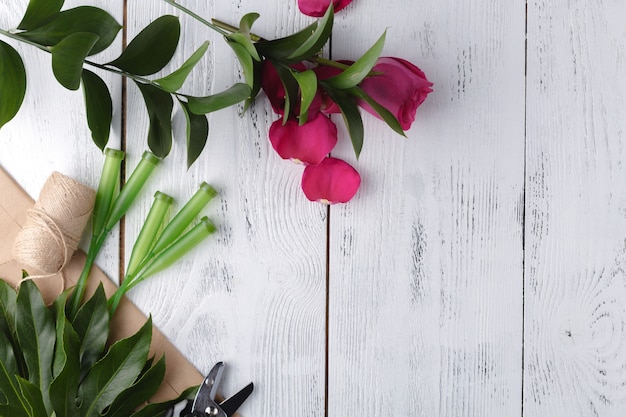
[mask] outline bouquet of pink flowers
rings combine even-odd
[[[385,34],[360,58],[353,62],[323,58],[321,52],[332,31],[334,13],[350,5],[350,0],[297,0],[302,13],[322,18],[296,33],[276,40],[266,40],[250,31],[259,14],[245,14],[237,27],[218,21],[209,22],[173,0],[164,1],[222,34],[240,62],[245,80],[222,92],[200,97],[178,92],[191,71],[208,49],[205,42],[181,67],[167,76],[156,79],[145,78],[164,68],[174,55],[180,36],[180,24],[176,16],[162,16],[150,24],[132,40],[118,58],[103,64],[92,62],[87,58],[109,47],[122,27],[108,14],[99,8],[83,6],[61,11],[64,1],[30,0],[28,9],[15,31],[0,30],[1,34],[52,53],[52,70],[59,83],[71,90],[83,87],[88,122],[94,142],[102,149],[106,146],[112,118],[112,105],[108,87],[96,73],[83,68],[87,65],[132,79],[141,92],[150,118],[148,144],[154,155],[163,158],[169,154],[172,144],[172,111],[176,99],[186,116],[186,136],[188,165],[192,164],[204,149],[208,134],[207,114],[246,101],[246,109],[262,89],[279,117],[269,128],[269,141],[280,157],[303,164],[302,189],[309,200],[330,204],[349,201],[357,191],[361,180],[357,171],[344,161],[329,156],[337,142],[337,128],[329,116],[336,113],[341,114],[357,157],[363,147],[364,131],[360,108],[379,118],[401,136],[413,123],[417,109],[432,90],[432,85],[417,66],[401,58],[381,57]],[[26,89],[26,73],[20,55],[9,45],[0,40],[0,57],[4,70],[0,77],[0,128],[19,111]]]

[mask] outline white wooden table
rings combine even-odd
[[[179,141],[126,221],[123,232],[116,231],[98,262],[112,279],[117,279],[156,189],[172,194],[182,205],[204,180],[216,185],[221,195],[205,212],[220,226],[217,235],[177,266],[137,287],[129,296],[203,373],[218,359],[230,364],[224,392],[232,392],[252,379],[257,389],[241,410],[245,416],[546,416],[626,416],[626,121],[626,1],[498,1],[356,0],[336,17],[330,57],[356,59],[388,28],[384,55],[404,57],[424,69],[436,89],[421,108],[406,140],[397,136],[375,118],[365,115],[366,139],[361,159],[355,162],[344,129],[335,153],[354,163],[364,179],[360,191],[350,204],[328,207],[308,202],[299,189],[302,168],[279,159],[268,144],[267,131],[275,116],[263,98],[241,118],[236,107],[211,115],[208,147],[192,169],[186,170],[184,147]],[[81,93],[66,91],[52,79],[48,55],[18,44],[27,66],[29,87],[23,110],[0,133],[0,162],[35,198],[50,172],[56,169],[96,187],[103,156],[88,138]],[[182,43],[174,61],[178,65],[205,40],[211,40],[210,50],[184,88],[199,94],[220,91],[240,78],[238,63],[221,38],[183,15]],[[292,33],[312,20],[298,12],[295,0],[185,2],[203,16],[236,23],[245,12],[260,12],[256,32],[270,39]],[[137,89],[129,82],[124,96],[120,77],[106,76],[114,101],[114,125],[110,147],[124,146],[132,168],[146,147],[147,118]],[[66,6],[89,3],[106,9],[120,21],[127,15],[128,40],[156,16],[179,13],[160,0],[124,1],[71,0]],[[11,0],[0,3],[0,25],[6,29],[17,25],[27,1]],[[103,63],[121,51],[121,35],[115,48],[98,58]]]

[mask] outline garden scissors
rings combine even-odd
[[[186,407],[181,413],[181,417],[231,417],[253,391],[253,383],[250,383],[238,392],[227,399],[218,403],[215,399],[224,368],[224,362],[218,362],[211,370],[205,378],[196,395],[190,410]]]

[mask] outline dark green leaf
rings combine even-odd
[[[16,50],[12,47],[4,42],[0,41],[0,74],[3,74],[0,78],[0,114],[0,129],[15,116],[20,108],[24,98],[26,90],[26,74],[22,59]]]
[[[92,297],[84,303],[77,313],[72,325],[81,341],[80,350],[80,363],[81,375],[84,375],[93,364],[101,357],[105,347],[109,331],[109,316],[106,296],[101,283]]]
[[[363,145],[364,131],[362,119],[358,107],[353,98],[339,91],[329,89],[328,94],[338,106],[340,109],[345,123],[348,129],[349,134],[357,159],[359,156]]]
[[[255,47],[260,54],[268,58],[275,60],[282,60],[291,54],[305,42],[314,33],[318,26],[318,22],[314,22],[302,30],[290,36],[269,41],[262,41],[255,43]]]
[[[172,144],[172,124],[171,120],[173,105],[173,100],[170,94],[152,85],[135,82],[141,92],[145,102],[150,121],[150,125],[148,135],[148,144],[152,152],[160,158],[164,158],[169,154]]]
[[[163,356],[155,365],[149,369],[131,386],[126,389],[116,397],[111,405],[103,416],[106,417],[127,417],[134,410],[152,397],[158,389],[165,375],[165,357]]]
[[[92,6],[80,6],[75,8],[69,9],[61,12],[52,20],[43,26],[35,28],[19,34],[20,36],[37,43],[46,46],[51,46],[55,45],[68,36],[77,33],[83,32],[97,34],[98,40],[87,55],[93,55],[102,51],[111,45],[118,33],[122,27],[110,14],[103,10]]]
[[[54,321],[51,313],[44,304],[41,294],[35,284],[31,280],[22,282],[17,298],[16,307],[16,327],[17,337],[28,368],[28,379],[42,391],[44,404],[49,407],[48,387],[52,379],[52,368],[54,351],[53,347],[56,339]]]
[[[283,119],[283,125],[285,124],[291,115],[291,113],[296,111],[295,107],[298,101],[298,84],[294,76],[294,72],[288,67],[278,63],[274,65],[285,91],[285,101]]]
[[[170,61],[177,47],[180,35],[180,24],[177,17],[169,15],[165,15],[158,18],[141,31],[129,44],[119,57],[108,64],[136,75],[146,75],[153,74],[164,68],[166,64]]]
[[[113,344],[103,359],[96,363],[91,369],[79,387],[79,396],[81,400],[80,413],[82,417],[97,417],[122,391],[133,383],[142,370],[147,359],[152,333],[152,320],[148,319],[142,328],[134,335],[126,339],[121,340]]]
[[[353,87],[348,92],[353,95],[363,100],[369,104],[389,127],[397,133],[403,136],[406,136],[402,128],[400,123],[396,117],[387,109],[381,105],[377,102],[363,90],[357,87]]]
[[[254,82],[253,77],[254,77],[253,60],[249,53],[243,46],[236,42],[232,41],[227,41],[227,43],[233,50],[237,56],[243,71],[244,77],[248,85],[251,89]]]
[[[300,104],[299,125],[306,123],[308,116],[308,110],[317,92],[317,78],[315,73],[311,70],[307,70],[302,72],[292,71],[292,75],[298,84],[300,91]]]
[[[50,400],[57,417],[73,417],[78,416],[78,408],[76,402],[78,387],[81,375],[80,368],[80,341],[78,336],[62,310],[59,310],[57,320],[57,340],[55,350],[55,365],[58,361],[60,370],[50,385],[49,391],[50,395]]]
[[[27,376],[26,366],[17,340],[15,320],[17,292],[3,280],[0,278],[0,337],[4,337],[5,342],[0,344],[0,362],[4,363],[5,367],[10,374],[19,374],[23,376]]]
[[[186,134],[187,156],[187,165],[189,169],[202,152],[206,144],[209,131],[209,125],[206,115],[202,114],[198,115],[190,111],[186,102],[179,101],[185,115],[187,123]]]
[[[17,294],[15,290],[8,284],[4,280],[0,279],[0,333],[10,336],[15,334],[15,318]]]
[[[193,399],[198,390],[198,387],[190,387],[184,391],[178,398],[171,400],[159,403],[153,403],[149,404],[145,407],[138,411],[132,414],[130,417],[164,417],[169,409],[173,406],[186,399]]]
[[[64,0],[30,0],[27,8],[22,20],[18,25],[18,29],[23,30],[28,30],[36,28],[42,25],[56,16],[63,6]]]
[[[34,417],[46,416],[49,414],[46,409],[44,405],[42,396],[42,392],[39,387],[36,386],[31,382],[21,377],[17,376],[16,379],[20,388],[23,397],[28,407],[31,416]]]
[[[31,417],[27,411],[27,406],[26,402],[18,388],[18,383],[14,375],[9,373],[2,362],[0,362],[0,416],[15,417]]]
[[[236,83],[228,89],[222,92],[210,96],[200,97],[186,96],[188,100],[189,108],[194,114],[205,114],[219,110],[236,104],[250,97],[251,89],[249,85],[242,83]]]
[[[348,68],[336,76],[326,79],[325,82],[330,87],[338,89],[347,89],[357,86],[371,71],[378,59],[384,45],[386,32],[385,34],[384,32],[374,45],[360,58]]]
[[[169,92],[173,92],[177,91],[181,88],[191,71],[206,52],[208,48],[209,42],[206,41],[192,54],[190,58],[186,60],[180,68],[167,76],[156,80],[154,82],[161,86],[165,90]]]
[[[249,36],[241,33],[236,32],[225,37],[228,41],[232,41],[239,44],[243,46],[248,53],[255,61],[260,62],[261,59],[254,45]]]
[[[85,32],[81,32],[70,35],[51,48],[52,58],[52,67],[54,75],[58,82],[66,88],[72,90],[76,90],[79,88],[81,79],[83,62],[89,51],[98,39],[97,35]]]
[[[261,87],[261,72],[262,64],[261,62],[253,61],[253,84],[251,93],[244,105],[243,112],[247,110],[253,101],[260,91]]]
[[[257,13],[248,13],[243,16],[240,21],[239,27],[239,31],[244,34],[249,35],[250,35],[251,29],[254,22],[261,16]]]
[[[106,83],[96,74],[88,70],[84,69],[82,73],[82,82],[88,125],[92,135],[93,142],[102,150],[106,147],[109,137],[112,119],[112,100]]]
[[[291,62],[299,62],[310,58],[318,54],[329,38],[332,31],[334,12],[332,4],[331,4],[322,18],[319,22],[319,24],[311,36],[295,50],[285,58]]]

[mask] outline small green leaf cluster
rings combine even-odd
[[[36,285],[30,280],[23,281],[18,293],[4,281],[0,279],[0,332],[4,341],[0,345],[0,415],[15,417],[151,417],[164,416],[172,405],[193,394],[196,388],[190,388],[177,399],[161,403],[145,404],[158,389],[165,375],[165,359],[148,357],[153,328],[150,318],[136,334],[107,346],[110,324],[106,297],[101,284],[72,318],[67,313],[68,292],[62,293],[50,307],[46,306]]]

